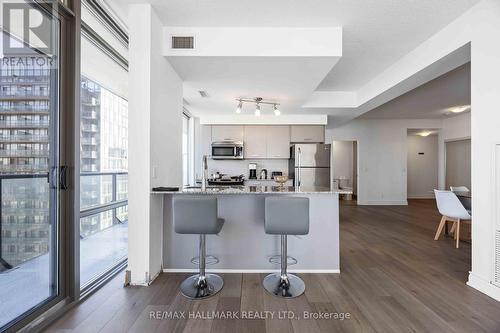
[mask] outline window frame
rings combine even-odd
[[[87,40],[106,56],[128,72],[128,61],[115,49],[108,42],[98,35],[95,30],[82,20],[81,23],[81,37]],[[79,297],[83,298],[92,293],[93,291],[98,289],[117,274],[126,268],[128,261],[128,256],[97,276],[86,282],[82,286],[82,281],[80,281],[80,253],[77,258],[78,262],[78,271]],[[92,83],[92,89],[96,89],[96,85],[123,99],[128,103],[128,98],[107,87],[104,83],[89,76],[84,73],[80,74],[79,84],[81,84],[81,78],[85,78]],[[100,11],[92,10],[92,0],[84,0],[82,3],[97,20],[105,28],[118,38],[114,32],[109,30],[110,25],[102,23],[107,20],[102,17]],[[113,201],[109,206],[109,210],[102,210],[104,207],[97,207],[95,211],[96,215],[105,211],[113,211],[113,216],[115,216],[117,204],[122,204],[122,201]],[[92,212],[92,210],[84,209],[79,211],[80,217],[77,223],[79,229],[82,212],[85,216]],[[124,45],[128,48],[128,36]],[[96,172],[96,174],[102,174],[102,172]],[[78,172],[82,173],[79,167]],[[78,247],[81,245],[78,240]],[[78,118],[81,116],[78,113]]]

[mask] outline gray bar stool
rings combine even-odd
[[[181,284],[180,288],[183,295],[191,299],[200,299],[207,298],[215,294],[221,290],[223,286],[223,281],[221,277],[215,274],[206,274],[205,270],[206,264],[206,255],[205,236],[208,234],[218,234],[221,230],[224,223],[223,219],[218,218],[217,207],[217,197],[205,195],[201,196],[187,196],[174,196],[173,201],[173,216],[175,232],[181,234],[200,234],[199,253],[199,270],[198,274],[186,278]]]
[[[270,293],[280,297],[291,298],[300,296],[305,290],[305,284],[303,280],[297,276],[287,272],[287,235],[306,235],[309,231],[309,198],[288,197],[274,196],[265,198],[265,228],[266,234],[281,235],[281,269],[280,273],[273,273],[266,276],[263,281],[264,288]]]

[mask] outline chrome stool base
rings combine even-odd
[[[287,274],[283,276],[279,273],[273,273],[266,276],[263,281],[263,285],[264,289],[270,293],[276,296],[286,298],[294,298],[299,296],[303,294],[305,290],[305,284],[303,280],[297,276],[292,274]]]
[[[208,298],[216,294],[222,289],[223,285],[223,279],[219,276],[215,274],[206,274],[204,278],[197,274],[189,277],[184,280],[181,284],[180,289],[182,294],[186,297],[190,299],[203,299]]]

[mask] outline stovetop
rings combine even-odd
[[[244,178],[242,175],[229,177],[223,175],[221,178],[215,179],[209,179],[208,182],[209,185],[233,186],[240,185],[244,185]]]

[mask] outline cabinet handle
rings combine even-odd
[[[313,139],[311,138],[304,138],[304,141],[310,141]]]

